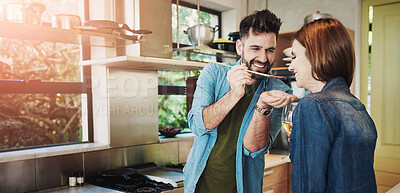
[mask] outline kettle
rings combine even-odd
[[[311,22],[315,20],[317,20],[321,18],[333,18],[331,14],[327,13],[320,13],[320,11],[315,12],[317,13],[311,14],[306,16],[304,20],[304,24],[310,23]]]

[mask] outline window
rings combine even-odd
[[[92,127],[87,115],[91,115],[91,91],[89,74],[90,68],[82,68],[79,64],[81,54],[79,45],[28,40],[4,38],[0,37],[0,128],[1,132],[0,139],[0,151],[51,145],[92,141]],[[79,15],[80,0],[64,0],[60,1],[44,0],[38,0],[34,2],[43,4],[46,8],[42,16],[42,25],[50,25],[52,15],[63,13]],[[22,22],[18,16],[19,9],[14,9],[15,13],[6,13],[14,16],[12,22]],[[22,3],[12,6],[26,6]],[[2,3],[3,7],[7,5]]]
[[[192,76],[199,75],[200,71],[177,72],[169,71],[158,71],[159,83],[159,90],[158,101],[159,105],[158,109],[159,119],[159,129],[162,129],[166,127],[171,127],[183,129],[185,131],[189,131],[188,126],[187,114],[186,93],[185,95],[186,78]]]
[[[189,27],[194,26],[198,24],[198,19],[197,6],[180,0],[179,5],[179,43],[181,47],[191,46],[188,35],[184,33]],[[173,59],[184,60],[207,62],[216,61],[217,59],[215,55],[211,54],[200,54],[191,52],[183,51],[173,51]],[[216,11],[208,8],[200,7],[200,23],[206,25],[213,27],[217,26],[221,26],[221,12]],[[174,44],[174,48],[178,47],[177,46],[177,26],[178,24],[177,19],[176,0],[173,0],[172,9],[172,40]],[[214,39],[218,39],[221,35],[221,31],[219,29],[215,34]]]
[[[183,131],[190,131],[188,128],[185,88],[186,84],[186,77],[199,75],[200,71],[181,72],[167,71],[158,71],[159,83],[159,94],[158,98],[159,102],[159,129],[162,129],[166,127],[172,127],[184,129]],[[198,6],[181,1],[179,3],[179,41],[180,47],[191,46],[188,37],[184,32],[187,28],[197,24],[197,20],[198,16],[197,11],[197,7]],[[200,8],[200,14],[201,24],[212,26],[221,25],[221,13],[217,11],[201,7]],[[178,52],[174,50],[173,59],[182,60],[190,60],[206,62],[216,61],[216,56],[193,53],[189,53],[185,51]],[[172,0],[172,31],[174,48],[177,48],[177,23],[176,0]],[[214,39],[218,39],[221,35],[219,30],[215,35]]]

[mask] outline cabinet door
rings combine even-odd
[[[287,186],[288,174],[287,176],[288,168],[288,164],[286,163],[281,165],[280,165],[270,168],[264,170],[263,185],[263,191],[265,190],[269,190],[273,187],[274,187],[278,184],[285,182],[285,187],[287,190]]]
[[[277,184],[275,184],[271,186],[263,188],[263,193],[287,193],[288,181],[284,181],[282,182],[281,182]]]
[[[292,165],[291,163],[288,163],[288,182],[287,191],[288,193],[292,193],[292,188],[291,179]]]

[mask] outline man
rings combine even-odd
[[[189,113],[189,125],[192,131],[196,136],[184,170],[185,176],[185,193],[210,193],[229,193],[234,192],[257,193],[261,192],[264,164],[264,155],[281,129],[281,109],[276,109],[287,105],[298,99],[291,93],[290,88],[278,79],[268,78],[245,71],[250,70],[265,73],[269,72],[274,62],[276,42],[281,22],[275,15],[268,10],[262,10],[246,17],[240,22],[240,38],[236,43],[237,53],[242,57],[238,62],[229,64],[232,68],[212,63],[208,64],[203,70],[198,80],[191,111]]]

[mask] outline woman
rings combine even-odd
[[[313,92],[299,101],[293,115],[293,130],[291,135],[290,156],[293,165],[291,178],[293,193],[324,192],[357,192],[364,193],[377,192],[375,177],[373,166],[377,132],[373,121],[367,112],[364,106],[355,96],[350,93],[349,87],[352,82],[355,65],[354,50],[350,37],[346,29],[338,20],[330,18],[317,20],[302,27],[294,36],[293,49],[294,58],[288,69],[295,73],[298,88],[305,88]]]

